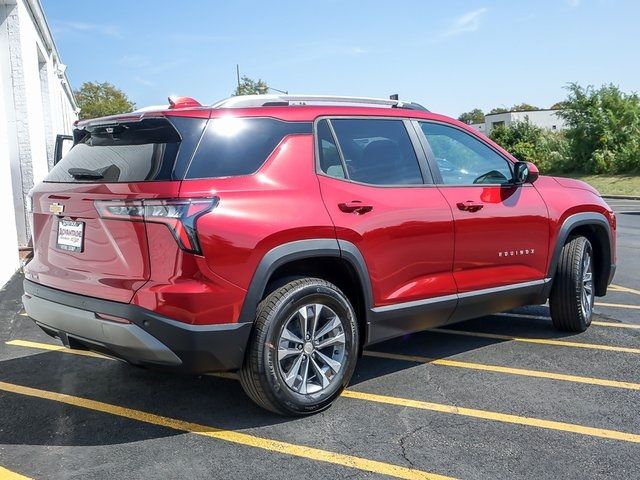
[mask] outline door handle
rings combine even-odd
[[[363,205],[361,201],[354,200],[354,201],[343,203],[338,204],[339,209],[343,212],[348,213],[362,214],[370,212],[374,207],[370,205]]]
[[[484,204],[475,202],[470,200],[463,202],[458,202],[457,205],[458,209],[463,211],[476,212],[480,210],[484,207]]]

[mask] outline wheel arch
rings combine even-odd
[[[613,241],[611,227],[605,216],[596,212],[586,212],[572,215],[565,219],[559,232],[553,249],[547,277],[554,279],[563,246],[567,243],[568,239],[577,235],[585,236],[591,243],[594,251],[595,291],[596,296],[605,296],[611,275],[613,254],[612,249]]]
[[[367,268],[361,253],[351,242],[333,239],[310,239],[291,242],[275,247],[266,253],[258,265],[248,289],[239,317],[241,323],[253,322],[258,304],[268,294],[291,280],[302,276],[322,278],[335,284],[349,299],[356,312],[360,337],[360,348],[367,338],[369,325],[369,312],[373,305],[371,285]]]

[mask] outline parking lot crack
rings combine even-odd
[[[406,442],[421,430],[429,426],[431,424],[425,424],[427,425],[422,425],[414,428],[399,438],[399,443],[401,450],[401,456],[412,468],[416,467],[413,461],[409,458],[407,448]]]

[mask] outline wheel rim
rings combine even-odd
[[[584,319],[588,321],[591,317],[594,299],[592,259],[590,248],[586,248],[583,255],[582,264],[582,276],[581,299],[581,306]]]
[[[289,388],[295,392],[301,394],[317,393],[329,387],[336,378],[338,373],[342,369],[345,355],[345,335],[343,325],[338,315],[330,307],[316,303],[303,305],[286,321],[281,332],[278,344],[278,366],[283,379]]]

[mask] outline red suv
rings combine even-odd
[[[584,331],[592,320],[594,296],[604,296],[615,269],[615,215],[594,188],[577,180],[540,176],[534,164],[520,162],[471,127],[408,102],[363,98],[264,95],[233,97],[206,108],[187,97],[172,99],[169,106],[80,122],[74,132],[74,146],[32,192],[34,258],[26,267],[23,302],[27,313],[43,330],[69,347],[93,350],[140,365],[174,368],[194,372],[238,371],[246,393],[262,407],[283,414],[307,414],[327,408],[348,383],[362,348],[397,336],[531,304],[550,303],[553,324],[561,330]]]

